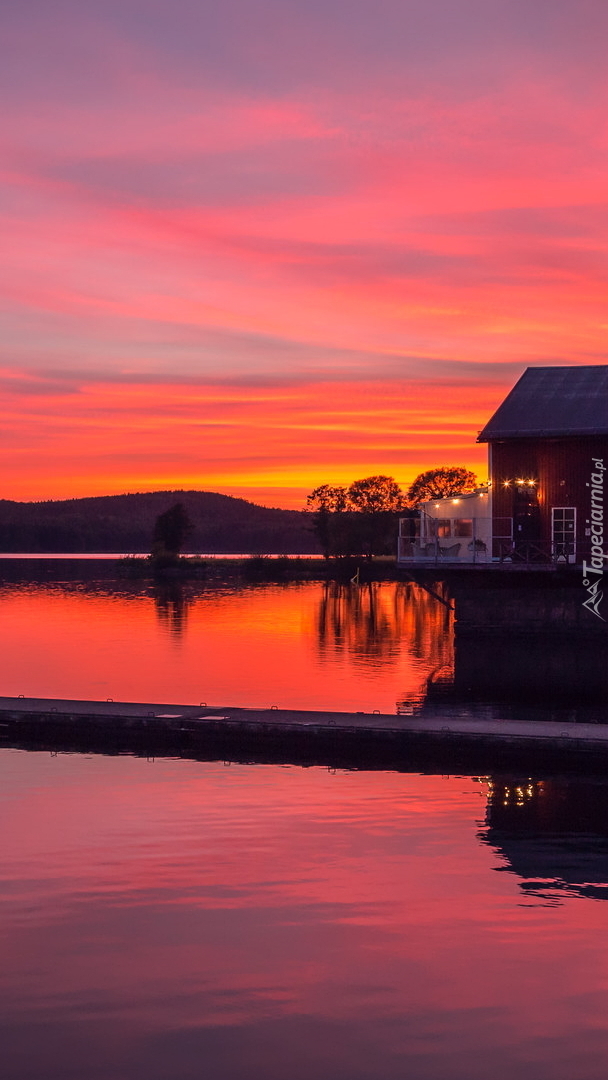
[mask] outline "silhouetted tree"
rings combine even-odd
[[[348,497],[349,507],[356,511],[370,514],[399,512],[405,505],[404,497],[400,487],[392,477],[377,475],[354,481],[348,489]]]
[[[451,467],[444,466],[422,472],[413,482],[407,492],[407,498],[410,505],[417,505],[429,499],[461,495],[473,491],[477,485],[477,478],[475,474],[463,467]]]
[[[168,556],[177,558],[193,529],[193,525],[182,503],[178,502],[169,509],[157,517],[154,528],[153,537],[153,555],[157,557]]]
[[[371,559],[373,555],[393,551],[395,543],[397,514],[405,507],[405,499],[399,486],[393,478],[381,475],[355,480],[348,489],[325,484],[315,489],[307,499],[308,511],[313,513],[313,523],[325,557],[362,554]]]
[[[405,499],[400,487],[393,478],[383,475],[375,475],[352,482],[348,490],[349,506],[353,512],[352,517],[353,538],[358,552],[370,559],[376,554],[385,554],[393,552],[396,542],[398,513],[405,508]]]
[[[344,527],[344,519],[347,508],[348,500],[346,489],[342,487],[325,484],[314,489],[312,493],[307,497],[307,512],[313,514],[313,526],[321,547],[324,558],[341,553],[336,549],[339,545],[340,526]]]

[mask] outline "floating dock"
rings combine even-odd
[[[449,766],[441,771],[469,771],[474,767],[492,768],[506,763],[531,765],[535,762],[584,765],[602,773],[608,772],[608,725],[599,714],[596,723],[490,719],[482,710],[438,706],[435,712],[411,716],[382,713],[282,710],[187,705],[2,697],[0,701],[0,745],[20,748],[194,757],[207,760],[225,757],[237,761],[278,761],[362,768]]]

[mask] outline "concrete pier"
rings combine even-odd
[[[35,748],[169,754],[206,758],[226,754],[237,760],[278,760],[344,764],[348,767],[392,767],[433,761],[447,763],[465,771],[484,762],[490,767],[517,759],[518,763],[548,760],[590,765],[604,772],[608,769],[608,724],[502,720],[485,716],[482,710],[438,706],[435,713],[425,712],[423,717],[389,714],[242,708],[158,703],[131,703],[2,697],[0,701],[0,745]]]

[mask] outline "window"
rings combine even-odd
[[[436,534],[439,539],[450,538],[452,534],[451,529],[451,519],[436,519]]]
[[[456,537],[469,538],[473,536],[473,519],[458,519],[454,521],[454,536]]]

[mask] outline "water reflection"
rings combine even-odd
[[[604,969],[593,961],[606,924],[603,905],[591,903],[588,884],[602,882],[594,850],[599,831],[593,813],[605,812],[604,789],[598,800],[580,779],[550,800],[518,797],[519,780],[495,777],[483,844],[477,837],[483,787],[469,777],[306,769],[66,755],[0,752],[0,821],[4,851],[0,874],[3,898],[0,1030],[4,1071],[11,1079],[200,1080],[201,1075],[224,1080],[404,1080],[505,1080],[532,1074],[539,1080],[603,1080],[608,1049]],[[547,910],[541,873],[573,886],[556,891],[562,903]],[[580,874],[564,863],[564,838],[568,829],[571,840]],[[514,874],[524,873],[532,888],[524,905]],[[503,807],[506,784],[516,793],[512,807]],[[503,815],[529,814],[527,828]],[[510,873],[494,873],[497,851]],[[581,801],[585,809],[571,828],[570,816]],[[551,861],[542,851],[551,839]]]
[[[416,702],[424,697],[427,678],[452,664],[451,613],[417,585],[390,583],[344,586],[314,582],[252,585],[172,582],[64,581],[48,583],[5,583],[0,589],[3,619],[0,623],[0,645],[5,663],[4,693],[10,695],[193,703],[203,701],[217,705],[352,710],[394,712],[397,700],[408,692]]]
[[[517,874],[521,878],[520,887],[525,894],[554,902],[566,895],[584,896],[595,900],[608,898],[608,784],[587,779],[535,779],[530,777],[496,776],[488,780],[488,798],[486,826],[479,834],[480,839],[494,848],[503,862],[501,869]]]
[[[434,710],[451,706],[468,708],[473,716],[480,711],[504,719],[538,719],[603,723],[608,722],[608,640],[580,639],[546,635],[510,636],[461,635],[456,627],[454,638],[453,665],[430,673],[420,710]],[[406,695],[400,704],[403,711],[416,704],[415,699]]]
[[[570,706],[608,702],[608,642],[596,639],[580,640],[542,635],[523,637],[463,637],[457,634],[455,648],[454,691],[461,699],[493,700],[516,703],[523,702],[540,705],[556,704]]]
[[[318,605],[317,634],[319,652],[322,657],[343,652],[370,664],[390,664],[399,654],[405,640],[415,656],[435,667],[449,665],[452,659],[451,631],[453,615],[449,608],[440,604],[424,589],[411,583],[400,583],[388,588],[377,583],[362,585],[331,583],[324,584]]]
[[[7,583],[0,587],[0,645],[4,661],[4,692],[9,695],[177,702],[205,701],[220,706],[289,707],[420,713],[453,707],[503,718],[606,721],[608,694],[608,642],[591,639],[512,635],[471,637],[454,630],[453,614],[447,605],[414,583],[378,583],[360,586],[317,582],[254,585],[166,582],[82,581]],[[449,599],[444,585],[433,585],[443,600]]]
[[[191,595],[186,595],[183,584],[178,581],[155,582],[153,594],[156,611],[159,621],[168,631],[174,637],[178,639],[185,633],[187,625],[188,609],[192,599]]]

